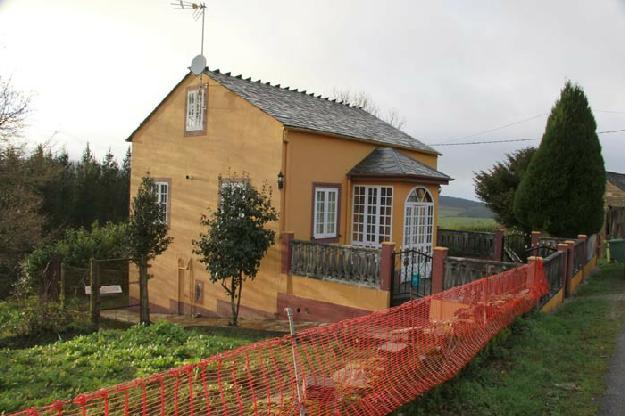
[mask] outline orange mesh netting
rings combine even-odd
[[[321,327],[304,330],[293,338],[289,336],[268,340],[226,352],[195,363],[120,385],[81,395],[70,401],[57,401],[46,407],[19,412],[14,415],[249,415],[291,415],[296,414],[319,415],[384,415],[450,378],[469,362],[491,338],[520,315],[532,309],[548,289],[541,262],[535,262],[387,310]]]

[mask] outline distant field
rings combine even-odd
[[[493,232],[499,225],[493,218],[481,218],[458,216],[445,216],[443,211],[441,210],[439,221],[439,225],[441,228],[471,231],[486,231]]]

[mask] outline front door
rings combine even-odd
[[[404,269],[411,270],[419,270],[418,276],[402,274],[402,281],[412,280],[412,286],[420,286],[419,280],[424,279],[429,279],[431,276],[431,260],[433,245],[433,220],[434,206],[432,196],[426,188],[418,187],[412,190],[406,199],[405,206],[403,250],[424,255],[414,255],[407,258],[408,262],[419,262],[419,264],[413,265]]]

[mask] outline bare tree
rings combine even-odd
[[[376,105],[369,94],[363,91],[342,90],[336,89],[333,92],[333,96],[339,101],[349,104],[349,105],[359,107],[389,124],[398,129],[402,129],[406,122],[405,118],[399,114],[397,110],[393,109],[384,111]]]
[[[5,141],[12,137],[18,136],[23,128],[27,116],[30,111],[30,105],[31,97],[18,90],[14,89],[10,79],[3,79],[0,75],[0,140]]]

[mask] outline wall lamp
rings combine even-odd
[[[281,172],[279,172],[277,176],[277,181],[278,189],[283,189],[285,181],[284,174]]]

